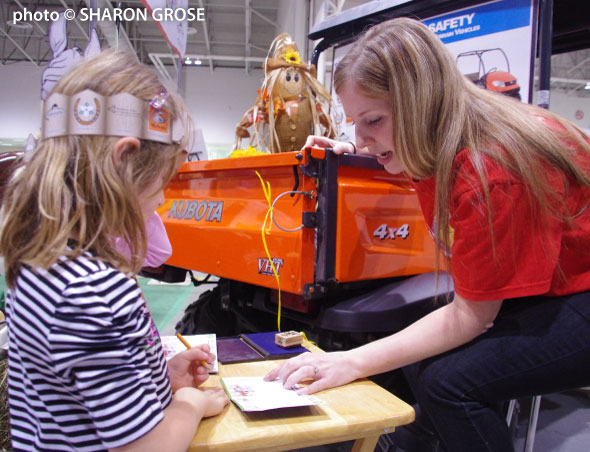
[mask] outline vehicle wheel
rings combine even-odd
[[[220,336],[232,336],[238,334],[237,321],[235,314],[222,310],[220,300],[220,289],[217,287],[201,294],[199,298],[187,307],[182,318],[175,326],[176,332],[186,335],[197,334],[214,333]]]

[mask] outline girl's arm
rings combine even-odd
[[[111,452],[160,452],[164,449],[168,452],[186,452],[196,432],[201,419],[219,414],[229,401],[223,389],[215,388],[201,390],[189,387],[185,387],[178,390],[174,395],[171,403],[164,411],[164,419],[159,423],[148,433],[127,445],[109,450]]]
[[[306,378],[314,378],[315,382],[301,389],[299,393],[308,394],[332,387],[343,385],[356,379],[389,371],[442,353],[467,343],[491,327],[502,304],[502,300],[472,302],[456,294],[453,302],[432,312],[401,331],[392,335],[346,352],[327,353],[321,354],[306,353],[283,363],[268,374],[265,379],[270,380],[281,379],[287,388]]]

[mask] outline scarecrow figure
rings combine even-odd
[[[254,106],[247,110],[236,129],[236,140],[234,149],[240,149],[242,139],[250,137],[250,145],[261,151],[273,153],[296,151],[301,149],[309,135],[321,135],[334,138],[336,134],[329,113],[329,107],[331,103],[331,96],[324,86],[316,79],[316,66],[302,62],[296,44],[287,32],[275,37],[264,65],[265,77]],[[248,130],[250,126],[254,126],[253,137]]]

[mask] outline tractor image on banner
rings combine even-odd
[[[482,88],[507,95],[521,100],[520,91],[520,87],[515,76],[510,71],[510,67],[508,59],[505,52],[499,47],[494,49],[477,50],[460,53],[456,60],[459,66],[463,69],[465,76]],[[476,63],[472,69],[478,68],[472,72],[465,73],[465,69],[467,66],[464,61],[476,59]],[[494,61],[503,60],[502,66],[492,65],[491,58],[492,54],[495,58]]]

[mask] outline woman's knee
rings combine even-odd
[[[468,370],[463,367],[458,367],[446,361],[443,356],[434,358],[408,366],[403,369],[406,377],[418,402],[423,405],[427,402],[428,404],[437,403],[452,403],[461,401],[470,390],[470,378]]]

